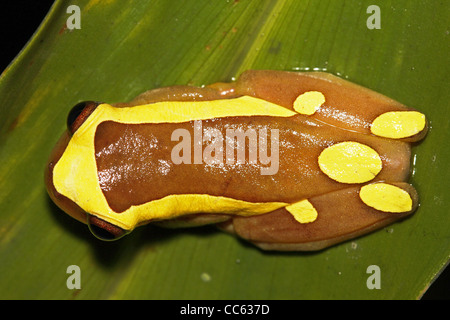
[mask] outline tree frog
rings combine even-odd
[[[265,250],[302,251],[319,250],[385,226],[414,212],[418,205],[417,191],[407,182],[410,171],[411,144],[424,138],[428,127],[425,115],[385,96],[330,74],[321,72],[293,72],[262,70],[248,70],[232,83],[216,83],[205,87],[175,86],[149,90],[127,103],[112,104],[90,101],[77,104],[68,115],[67,128],[54,149],[46,166],[45,181],[49,195],[60,208],[76,219],[87,224],[94,235],[105,240],[116,240],[139,226],[150,223],[165,227],[185,227],[213,224],[222,230],[236,235]]]

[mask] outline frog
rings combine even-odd
[[[217,82],[207,86],[177,85],[148,90],[130,101],[110,104],[96,101],[83,101],[73,107],[67,116],[67,127],[51,153],[45,169],[45,183],[49,196],[58,207],[75,219],[87,225],[95,237],[107,241],[118,240],[138,227],[149,224],[165,228],[184,228],[211,225],[267,251],[317,251],[370,233],[411,215],[419,205],[418,191],[408,182],[411,171],[411,147],[427,135],[428,121],[424,114],[386,96],[327,72],[304,72],[269,70],[247,70],[232,82]]]

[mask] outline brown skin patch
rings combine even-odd
[[[145,203],[175,194],[206,194],[214,196],[222,196],[252,202],[283,202],[292,203],[316,195],[344,188],[348,186],[328,178],[319,168],[317,158],[327,146],[341,141],[356,140],[366,144],[377,150],[384,160],[382,172],[376,178],[395,181],[404,179],[409,169],[409,150],[407,144],[342,130],[306,121],[301,115],[289,118],[255,117],[235,117],[206,120],[202,121],[203,130],[214,129],[219,130],[225,138],[227,128],[253,129],[256,131],[261,128],[278,129],[280,142],[279,153],[279,169],[275,175],[260,175],[261,163],[249,165],[247,156],[245,164],[228,164],[218,165],[194,164],[193,157],[193,141],[191,141],[191,164],[174,164],[171,158],[171,151],[180,141],[171,141],[171,134],[177,129],[185,129],[190,132],[191,139],[194,139],[193,122],[181,123],[147,124],[122,124],[110,121],[101,123],[98,127],[95,138],[95,150],[100,186],[111,208],[117,212],[123,212],[131,206]],[[246,141],[247,155],[249,145]]]

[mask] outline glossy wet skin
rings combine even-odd
[[[210,101],[248,96],[273,103],[275,109],[280,108],[281,114],[247,115],[237,116],[231,113],[227,116],[202,118],[202,132],[224,132],[228,129],[279,131],[278,168],[269,175],[261,175],[261,168],[268,165],[246,162],[242,164],[221,162],[216,165],[195,162],[174,164],[171,151],[180,143],[171,139],[172,132],[182,129],[194,136],[199,122],[194,120],[155,123],[149,120],[145,123],[127,123],[103,120],[101,111],[104,105],[91,103],[69,116],[69,132],[65,133],[51,155],[46,173],[46,182],[50,197],[66,212],[82,222],[89,222],[95,233],[101,232],[106,238],[117,238],[139,225],[154,222],[167,226],[189,226],[217,223],[219,227],[254,243],[264,249],[277,250],[316,250],[374,230],[410,214],[417,207],[418,197],[413,187],[406,183],[409,174],[410,154],[410,142],[420,140],[426,133],[426,127],[408,136],[391,139],[380,137],[371,132],[372,123],[383,113],[411,110],[401,104],[376,93],[327,74],[319,73],[295,73],[268,71],[248,71],[233,84],[215,84],[207,88],[177,87],[163,88],[144,93],[128,104],[117,104],[116,107],[140,106],[161,101]],[[91,115],[101,118],[92,130],[92,158],[97,170],[87,173],[95,183],[96,197],[108,204],[110,213],[103,213],[75,199],[68,187],[60,187],[63,183],[57,178],[56,188],[53,175],[55,167],[67,148],[71,136],[76,137],[89,123]],[[342,142],[351,142],[353,147],[366,147],[373,153],[380,168],[375,170],[359,158],[352,166],[369,172],[369,179],[358,173],[363,182],[341,181],[326,169],[331,165],[318,162],[319,157],[333,146],[344,146],[344,154],[350,149]],[[395,187],[400,197],[404,196],[411,202],[398,210],[381,207],[373,199],[361,198],[361,186],[381,181]],[[311,114],[300,114],[304,110],[295,106],[295,100],[305,92],[319,97],[318,107],[313,109]],[[144,208],[164,208],[162,216],[134,213],[128,209],[139,206]],[[121,225],[109,216],[123,213],[141,217]],[[163,207],[151,206],[161,199],[171,200],[163,203]],[[56,177],[62,176],[70,169],[56,171]],[[332,155],[331,167],[341,157]],[[213,209],[212,200],[218,205]],[[86,207],[92,212],[86,215]],[[203,150],[209,143],[204,141]]]

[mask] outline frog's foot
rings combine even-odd
[[[249,217],[236,217],[220,225],[222,229],[236,234],[265,250],[304,251],[319,250],[337,243],[353,238],[380,228],[408,215],[414,211],[418,204],[418,196],[416,191],[410,184],[402,182],[393,183],[376,182],[362,186],[355,186],[306,199],[264,215]]]
[[[409,142],[417,141],[423,138],[427,131],[427,121],[423,114],[381,94],[327,73],[319,72],[284,72],[257,70],[251,70],[243,73],[236,83],[235,93],[254,96],[280,105],[295,111],[312,119],[346,130],[367,134],[372,134],[386,138],[399,139]]]

